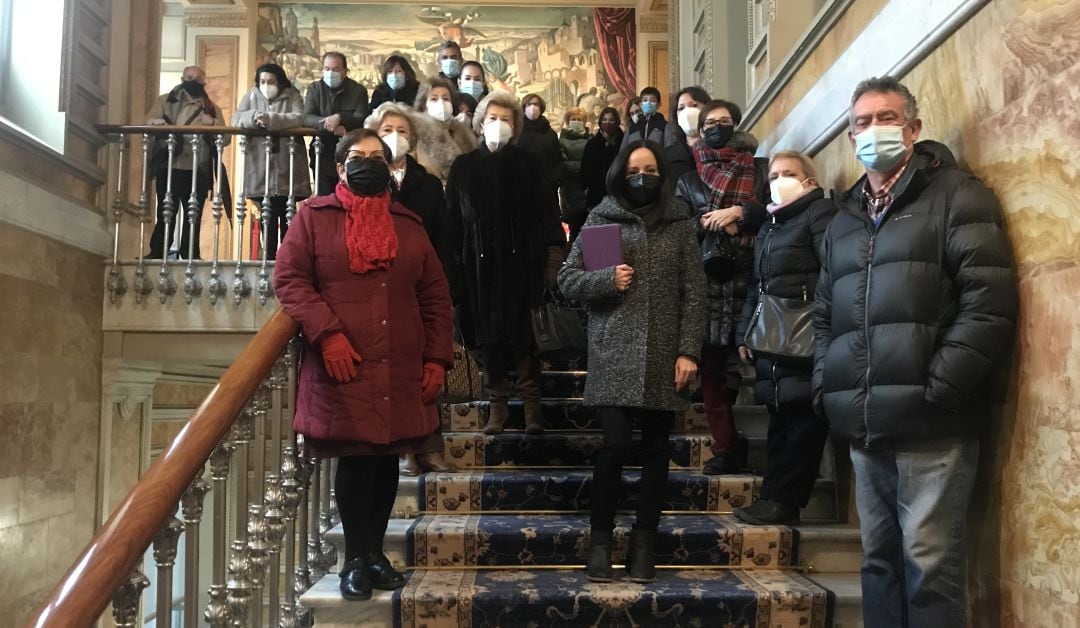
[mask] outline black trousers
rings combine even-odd
[[[174,213],[169,231],[166,235],[164,215],[164,203],[167,193],[167,171],[162,171],[155,173],[157,197],[157,219],[151,236],[149,258],[161,259],[171,246],[176,222],[180,221],[182,225],[181,240],[178,252],[180,258],[187,259],[192,231],[187,217],[192,181],[192,170],[172,170],[172,201]],[[201,214],[203,205],[208,195],[210,184],[209,178],[200,177],[196,184],[197,203],[194,230],[194,240],[193,259],[201,259],[199,240],[201,228]]]
[[[636,453],[642,465],[642,478],[638,496],[635,527],[655,531],[658,527],[661,507],[667,491],[670,451],[669,438],[675,416],[673,412],[617,407],[602,407],[599,412],[603,433],[603,441],[594,470],[592,488],[591,527],[600,530],[613,530],[623,468],[630,453],[634,417],[638,418],[642,426],[642,442]]]
[[[398,488],[398,455],[392,454],[376,456],[348,456],[339,458],[335,480],[336,499],[345,537],[345,562],[361,556],[377,556],[383,554],[383,543]]]
[[[267,259],[272,260],[276,259],[276,252],[280,241],[284,239],[287,229],[286,213],[288,196],[270,196],[269,200],[270,204],[270,215],[268,223],[260,227],[261,231],[261,238],[265,238],[264,245],[267,251]],[[263,197],[249,197],[258,207],[255,214],[261,219],[261,208]],[[299,205],[303,198],[296,198],[295,202]]]
[[[828,432],[827,423],[815,414],[810,403],[794,403],[768,406],[770,417],[767,440],[767,467],[762,486],[761,498],[777,501],[789,506],[804,507],[809,501],[818,472],[824,445]]]

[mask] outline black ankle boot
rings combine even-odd
[[[629,581],[637,583],[648,583],[655,580],[655,532],[634,527],[631,532],[627,560],[627,571]]]
[[[372,585],[373,588],[381,590],[395,590],[403,587],[405,583],[405,576],[401,573],[394,569],[387,557],[381,552],[371,556],[368,568]]]
[[[612,550],[613,534],[611,530],[600,530],[593,528],[590,534],[590,541],[587,568],[587,576],[590,581],[597,582],[611,582],[615,579],[612,567]]]
[[[341,579],[340,586],[340,591],[344,599],[356,601],[370,600],[372,593],[372,584],[369,561],[366,557],[358,557],[346,562],[340,574]]]

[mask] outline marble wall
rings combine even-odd
[[[102,318],[102,266],[100,258],[0,221],[0,282],[4,327],[0,337],[0,459],[0,597],[0,623],[17,626],[41,600],[89,540],[94,529],[96,499],[101,392]]]
[[[1077,192],[1080,176],[1080,0],[993,0],[903,78],[919,100],[924,126],[923,137],[947,142],[963,164],[992,188],[1002,201],[1020,276],[1021,312],[1017,348],[1003,396],[1006,400],[989,419],[972,528],[971,601],[973,626],[1080,626],[1080,216]],[[846,44],[819,51],[788,89],[789,97],[777,101],[753,130],[762,138],[769,133]],[[826,187],[848,187],[861,174],[846,136],[840,136],[814,157]],[[855,14],[846,24],[867,24],[872,12]],[[850,43],[857,31],[848,29],[831,37]]]

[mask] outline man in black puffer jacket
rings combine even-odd
[[[977,467],[979,430],[988,417],[990,375],[1012,346],[1018,304],[1013,263],[999,204],[992,192],[972,175],[959,169],[949,149],[935,142],[917,142],[922,126],[914,96],[896,79],[885,77],[866,80],[857,87],[852,101],[850,137],[867,174],[838,200],[839,210],[827,233],[825,260],[816,294],[814,404],[825,413],[837,438],[850,439],[864,556],[861,572],[865,626],[962,627],[965,619],[965,549],[966,513]]]

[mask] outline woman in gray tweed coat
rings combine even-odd
[[[577,239],[559,276],[559,285],[566,297],[584,304],[589,314],[589,373],[585,390],[585,404],[598,407],[604,436],[592,483],[591,537],[588,564],[588,579],[600,582],[612,581],[611,551],[614,517],[623,466],[630,452],[633,420],[638,419],[642,427],[641,456],[642,478],[638,499],[636,522],[631,534],[627,569],[631,582],[649,582],[655,578],[654,542],[668,474],[669,438],[676,413],[688,405],[681,395],[697,368],[705,327],[704,299],[705,279],[693,221],[687,206],[674,198],[674,184],[663,148],[654,142],[635,141],[623,148],[607,175],[608,196],[590,213],[585,225],[618,224],[621,228],[623,265],[595,270],[584,269],[582,249],[585,238]]]

